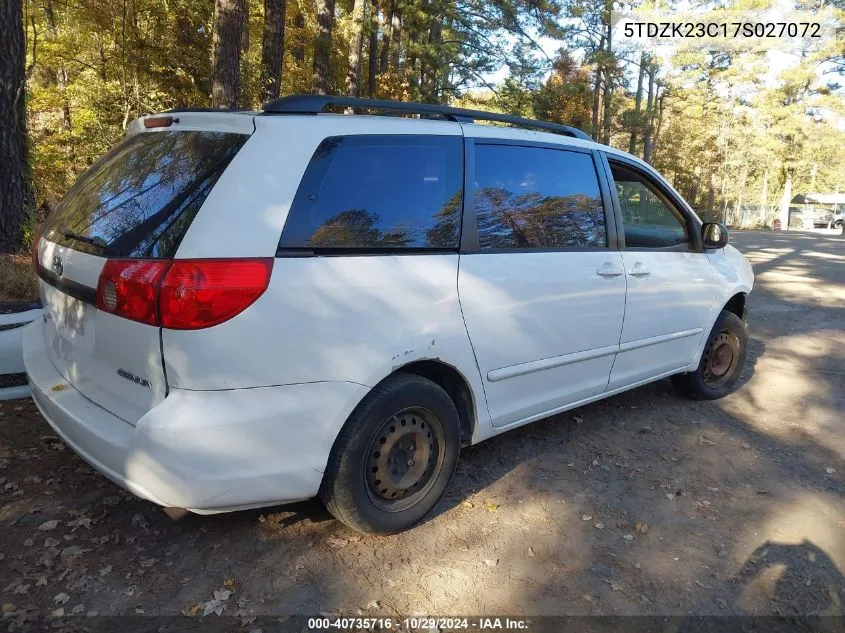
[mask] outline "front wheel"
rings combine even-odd
[[[319,494],[331,514],[352,528],[365,533],[390,534],[404,530],[419,522],[433,509],[444,492],[455,469],[460,448],[461,432],[458,413],[449,395],[438,384],[417,375],[400,373],[383,380],[355,409],[339,435],[331,452]]]
[[[736,387],[746,358],[748,334],[746,324],[736,314],[723,310],[717,319],[705,345],[700,362],[695,371],[673,376],[672,381],[676,388],[684,395],[693,399],[704,400],[718,399],[733,391]]]

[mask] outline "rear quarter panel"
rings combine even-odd
[[[460,309],[457,291],[459,255],[455,254],[276,258],[268,290],[251,306],[231,320],[211,328],[194,331],[162,330],[162,341],[168,384],[178,389],[218,390],[330,381],[345,381],[372,387],[392,371],[417,360],[438,359],[460,371],[473,391],[478,422],[489,419],[477,368]],[[180,245],[176,258],[225,257],[271,257],[275,254],[284,223],[303,174],[316,147],[325,137],[347,134],[424,134],[461,135],[460,125],[454,123],[359,116],[311,116],[255,117],[256,131],[218,181]]]

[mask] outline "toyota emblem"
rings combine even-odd
[[[61,277],[63,273],[63,263],[61,257],[58,255],[54,255],[52,259],[52,270],[57,276]]]

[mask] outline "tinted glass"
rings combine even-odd
[[[459,245],[462,196],[462,143],[459,137],[388,136],[348,136],[327,138],[314,154],[294,199],[280,242],[280,248],[455,248]]]
[[[83,251],[98,255],[119,255],[125,257],[172,257],[192,220],[218,178],[248,137],[240,134],[186,131],[141,133],[128,137],[83,174],[59,203],[45,224],[43,236],[52,241]]]
[[[627,246],[654,248],[674,246],[688,241],[686,223],[682,215],[645,177],[630,169],[611,164],[617,194],[620,204],[624,223],[625,241]]]
[[[474,202],[477,217],[479,245],[481,249],[502,248],[536,248],[601,247],[606,245],[606,225],[597,177],[591,154],[541,148],[500,145],[476,145],[476,176]]]

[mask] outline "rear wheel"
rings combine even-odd
[[[433,509],[445,490],[457,463],[461,437],[458,413],[448,394],[434,382],[415,375],[399,373],[387,379],[373,390],[355,409],[337,439],[331,453],[319,494],[327,508],[335,517],[358,531],[376,534],[390,534],[409,528],[421,520]]]
[[[721,398],[734,390],[738,381],[745,361],[748,335],[745,323],[733,313],[723,310],[720,314],[705,345],[699,365],[695,371],[677,375],[672,377],[674,385],[682,394],[692,398],[701,400]]]

